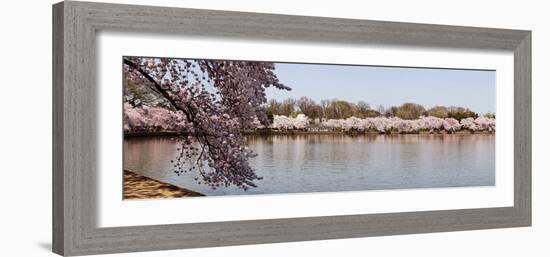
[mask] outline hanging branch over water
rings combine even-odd
[[[175,117],[180,113],[184,119],[164,119],[158,122],[163,122],[188,136],[181,138],[181,148],[178,149],[180,155],[173,161],[176,174],[195,171],[197,183],[205,183],[213,188],[234,185],[245,190],[256,186],[253,181],[260,179],[249,165],[248,159],[256,155],[246,147],[240,130],[254,127],[254,121],[258,120],[267,126],[269,122],[262,105],[266,103],[265,89],[271,86],[285,90],[291,90],[279,82],[274,72],[274,63],[257,62],[201,60],[154,58],[124,57],[125,78],[137,84],[144,84],[163,97],[176,112]],[[131,120],[131,113],[125,113],[125,119]]]

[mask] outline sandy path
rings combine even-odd
[[[124,170],[124,184],[123,199],[139,199],[162,198],[174,198],[185,197],[204,196],[203,194],[190,190],[182,188],[176,186],[143,176],[142,176],[130,171]]]

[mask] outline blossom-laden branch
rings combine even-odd
[[[169,127],[187,135],[181,138],[181,146],[178,150],[179,154],[173,162],[176,174],[196,171],[198,183],[205,183],[213,188],[234,185],[245,190],[256,186],[253,181],[260,179],[248,163],[248,159],[256,155],[246,147],[240,130],[253,127],[255,120],[259,120],[267,126],[269,122],[261,105],[266,104],[265,89],[271,86],[286,90],[291,90],[279,82],[273,71],[275,68],[273,63],[259,62],[200,60],[157,58],[124,57],[125,78],[135,83],[147,85],[169,102],[175,113],[172,118],[156,120],[163,127]],[[135,113],[125,111],[125,118],[129,123]]]

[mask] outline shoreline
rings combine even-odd
[[[144,176],[128,170],[123,170],[123,200],[140,199],[167,198],[195,197],[200,196],[205,196],[204,194],[163,182]]]
[[[410,132],[406,132],[408,133],[393,131],[389,132],[369,131],[337,131],[339,130],[331,131],[313,131],[291,130],[257,130],[255,131],[242,131],[241,133],[244,135],[374,135],[438,135],[456,135],[479,134],[495,134],[494,132],[484,131],[480,131],[460,130],[449,133],[445,131],[438,131],[432,132],[428,131]]]
[[[241,131],[242,135],[464,135],[473,134],[495,134],[495,132],[484,131],[480,131],[460,130],[449,133],[445,131],[431,132],[427,131],[423,131],[412,133],[388,132],[384,133],[376,131],[353,132],[339,131],[312,131],[290,130],[258,130],[256,131]],[[124,132],[124,137],[138,137],[161,136],[171,137],[178,136],[184,136],[188,134],[170,131],[159,131],[157,132]]]

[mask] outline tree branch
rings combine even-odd
[[[183,111],[185,114],[185,111],[178,107],[176,103],[171,97],[160,85],[160,84],[146,72],[131,61],[125,58],[124,57],[123,62],[123,63],[127,65],[133,69],[137,71],[148,80],[153,84],[155,91],[158,91],[175,109]]]

